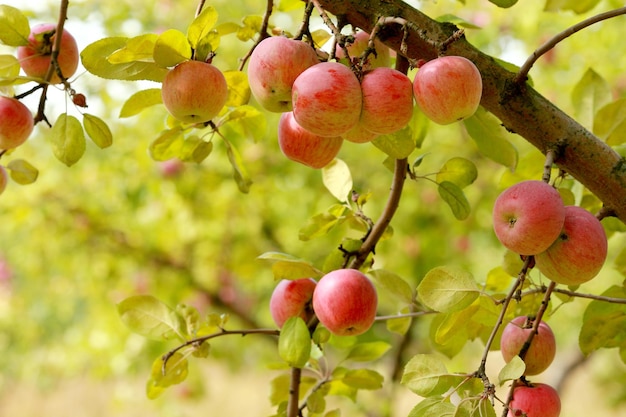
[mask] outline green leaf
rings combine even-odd
[[[214,7],[212,6],[205,5],[201,13],[193,20],[188,29],[187,38],[189,43],[193,49],[197,49],[202,39],[211,33],[218,19],[218,13]]]
[[[113,136],[107,124],[101,119],[96,116],[86,113],[83,116],[83,124],[87,134],[97,146],[103,149],[112,145],[113,141]]]
[[[107,61],[112,64],[125,64],[132,63],[136,61],[145,62],[153,62],[153,52],[159,36],[155,34],[144,34],[128,39],[124,46],[116,50],[106,57]]]
[[[479,296],[480,290],[472,274],[458,267],[450,266],[444,266],[431,269],[425,276],[417,288],[418,296],[422,303],[433,310],[441,312],[452,312],[461,310],[472,304],[475,299]]]
[[[341,222],[345,220],[346,212],[350,210],[342,205],[338,205],[331,207],[328,212],[317,214],[308,219],[307,223],[299,230],[299,240],[306,241],[324,235]]]
[[[347,202],[353,186],[351,174],[348,165],[342,160],[336,158],[327,165],[321,169],[323,184],[334,197],[341,202]]]
[[[594,8],[601,0],[546,0],[546,4],[544,10],[553,12],[558,11],[570,10],[574,12],[579,14],[584,13]]]
[[[227,123],[228,128],[233,129],[240,136],[251,138],[252,140],[257,141],[263,139],[266,135],[266,130],[267,126],[266,115],[264,114],[254,107],[249,105],[244,105],[237,107],[227,113],[222,120],[218,123],[218,127],[222,126]]]
[[[414,393],[424,397],[428,397],[441,395],[460,382],[464,378],[458,375],[453,375],[449,373],[444,363],[435,354],[418,354],[409,360],[404,369],[403,375],[401,379],[401,383]]]
[[[242,20],[242,25],[237,32],[237,38],[241,41],[245,42],[254,38],[260,30],[262,25],[263,19],[261,16],[245,16]]]
[[[312,265],[312,264],[306,261],[287,254],[276,252],[266,252],[258,257],[257,259],[274,261],[272,268],[275,280],[288,279],[297,279],[306,277],[315,278],[322,277],[323,273]]]
[[[458,16],[451,14],[443,14],[435,19],[439,22],[447,22],[455,24],[457,26],[467,29],[480,29],[480,27]]]
[[[408,417],[454,417],[457,408],[447,400],[436,397],[431,397],[423,400],[414,407],[409,413]]]
[[[159,35],[155,42],[153,50],[153,58],[156,64],[162,67],[172,67],[184,61],[191,59],[192,55],[192,49],[184,33],[174,29],[169,29]]]
[[[599,300],[593,300],[588,305],[583,316],[583,324],[579,336],[579,345],[582,352],[586,355],[600,348],[626,347],[626,304],[610,303]],[[615,298],[626,299],[626,289],[622,286],[612,286],[601,295],[601,296]]]
[[[25,160],[21,159],[13,159],[7,164],[7,168],[9,169],[12,180],[21,185],[25,185],[33,183],[37,180],[39,172],[35,167]]]
[[[387,270],[381,269],[368,271],[382,287],[402,301],[408,304],[414,303],[414,296],[413,289],[409,283],[398,275]]]
[[[507,8],[511,7],[516,4],[518,0],[488,0],[492,3],[499,7],[503,8]]]
[[[359,389],[374,390],[382,388],[384,380],[384,377],[379,373],[370,369],[354,369],[346,372],[342,379],[342,382],[351,387]]]
[[[392,134],[378,136],[377,138],[372,141],[375,146],[393,159],[402,159],[409,156],[416,148],[414,139],[412,137],[412,131],[410,127],[406,127]]]
[[[7,5],[0,5],[0,42],[8,46],[16,47],[26,45],[28,44],[28,37],[30,33],[30,28],[28,18],[17,8]]]
[[[18,60],[15,56],[11,55],[0,55],[0,78],[4,79],[12,83],[18,76],[21,68]]]
[[[499,119],[480,107],[472,117],[462,120],[469,134],[475,142],[480,152],[485,156],[513,171],[516,168],[518,160],[518,152],[508,139],[512,136],[502,125]]]
[[[86,141],[81,123],[76,117],[68,115],[64,113],[59,116],[52,127],[49,137],[54,155],[62,162],[69,167],[77,162],[84,154],[86,147]]]
[[[626,98],[620,98],[600,108],[595,116],[593,130],[594,134],[605,140],[607,144],[614,146],[626,142],[625,136],[626,134]]]
[[[252,181],[243,163],[243,161],[239,153],[235,147],[228,141],[224,141],[227,146],[227,153],[228,159],[233,169],[233,176],[238,186],[239,190],[243,193],[248,193]]]
[[[179,151],[178,158],[182,161],[200,163],[209,156],[213,149],[213,141],[208,142],[196,135],[192,135],[185,138]]]
[[[452,182],[462,189],[471,184],[476,180],[478,173],[476,166],[472,161],[461,157],[453,157],[445,163],[437,174],[436,181],[439,183],[446,181]]]
[[[161,88],[150,88],[152,89],[142,90],[135,93],[128,98],[123,105],[119,115],[120,118],[127,118],[138,114],[146,108],[158,104],[162,104]]]
[[[514,356],[509,363],[506,364],[500,371],[498,375],[498,380],[500,385],[502,385],[506,382],[511,380],[515,380],[521,377],[525,373],[526,366],[523,360],[518,356]]]
[[[448,205],[451,209],[455,217],[459,220],[463,220],[467,218],[471,211],[470,205],[462,189],[455,184],[449,181],[445,181],[438,184],[438,191],[440,196]]]
[[[201,323],[200,315],[198,311],[195,307],[189,305],[183,304],[178,304],[175,311],[181,318],[185,326],[184,329],[184,333],[194,338],[197,336],[197,332],[200,327],[200,321]]]
[[[572,90],[572,102],[574,106],[576,119],[583,125],[589,127],[593,126],[594,116],[599,109],[611,101],[611,90],[606,80],[590,67]]]
[[[376,360],[383,356],[391,347],[389,343],[381,341],[377,341],[373,342],[369,342],[359,343],[353,346],[345,359],[359,362],[367,362]]]
[[[181,151],[184,141],[183,131],[180,127],[176,127],[162,132],[149,146],[148,150],[151,157],[157,161],[165,161],[177,157]]]
[[[224,71],[223,74],[226,80],[228,88],[228,97],[225,106],[230,107],[236,107],[248,104],[251,95],[251,91],[249,86],[247,74],[241,71]]]
[[[412,321],[412,317],[399,317],[397,318],[391,318],[386,321],[386,328],[391,332],[396,333],[401,335],[405,335],[411,327]],[[411,310],[408,306],[400,310],[400,314],[406,314],[411,312]]]
[[[279,335],[278,349],[279,355],[290,367],[303,368],[309,360],[311,352],[311,337],[307,326],[303,319],[299,317],[290,317],[284,324]]]
[[[168,387],[183,382],[186,378],[188,374],[188,360],[179,352],[175,352],[168,360],[165,366],[165,372],[163,372],[163,357],[159,357],[153,362],[151,374],[146,387],[147,397],[150,399],[155,399]]]
[[[125,299],[117,304],[117,310],[124,324],[132,331],[148,338],[155,339],[168,340],[174,335],[178,336],[184,342],[183,331],[185,324],[182,319],[175,311],[165,304],[154,297],[149,295],[137,295]]]

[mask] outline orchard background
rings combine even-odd
[[[289,392],[283,376],[290,373],[277,349],[275,335],[224,336],[211,340],[207,358],[189,357],[188,375],[153,399],[146,397],[146,380],[155,377],[152,364],[181,343],[176,340],[152,340],[132,332],[119,317],[118,303],[137,295],[150,295],[174,309],[179,303],[197,308],[201,317],[228,318],[223,325],[226,330],[275,329],[268,307],[277,272],[286,267],[276,253],[287,254],[302,261],[286,263],[297,271],[311,266],[322,271],[337,264],[340,244],[349,246],[363,237],[363,231],[347,222],[334,226],[328,208],[338,206],[343,183],[324,180],[321,173],[283,157],[276,142],[277,114],[265,112],[250,98],[247,118],[220,127],[238,158],[229,157],[226,142],[214,136],[212,153],[199,163],[166,161],[155,141],[168,126],[167,113],[161,104],[139,103],[137,112],[123,112],[126,101],[137,91],[161,87],[158,82],[117,80],[97,76],[80,67],[70,86],[87,98],[88,108],[77,108],[60,88],[48,89],[45,115],[52,124],[65,112],[81,120],[84,112],[104,120],[112,132],[113,145],[102,149],[87,138],[84,154],[70,164],[55,157],[51,144],[51,128],[41,121],[26,143],[0,159],[2,166],[15,159],[26,160],[39,172],[35,182],[23,186],[12,180],[0,198],[0,347],[0,415],[130,415],[189,416],[200,412],[224,415],[268,416],[276,414]],[[363,337],[333,338],[325,351],[334,367],[357,345],[364,346],[362,357],[376,360],[340,362],[348,369],[368,369],[385,379],[379,388],[377,377],[351,383],[361,389],[326,396],[325,412],[354,416],[405,416],[423,399],[400,383],[404,366],[417,354],[431,354],[452,373],[470,374],[478,369],[488,333],[496,323],[498,314],[448,319],[448,333],[437,332],[443,314],[422,314],[410,319],[400,314],[431,310],[416,302],[409,307],[400,279],[414,291],[430,269],[446,265],[470,273],[481,290],[480,300],[496,309],[515,280],[517,267],[493,234],[491,210],[495,199],[504,188],[525,179],[541,179],[546,158],[536,146],[559,139],[540,116],[521,123],[534,133],[534,146],[521,136],[506,131],[498,120],[484,114],[469,130],[463,122],[440,127],[417,116],[412,125],[413,147],[408,158],[414,178],[406,179],[398,210],[390,223],[393,230],[378,243],[370,273],[379,290],[379,315],[404,317],[377,321]],[[624,304],[553,293],[545,318],[557,336],[557,358],[548,370],[532,379],[559,388],[565,416],[614,416],[626,413],[626,333]],[[626,119],[626,58],[621,47],[625,16],[617,16],[576,32],[537,60],[529,74],[535,90],[623,155]],[[624,6],[617,0],[522,2],[503,9],[489,1],[437,1],[381,2],[386,9],[404,12],[410,6],[433,18],[463,27],[467,41],[485,54],[520,67],[542,43],[587,18]],[[131,3],[70,1],[64,28],[76,36],[80,51],[106,37],[131,37],[174,29],[186,33],[199,5],[194,1],[137,1]],[[600,275],[573,291],[598,297],[613,285],[624,300],[623,280],[626,273],[624,172],[611,166],[587,166],[577,161],[582,177],[618,216],[602,219],[609,238],[609,255]],[[351,211],[377,222],[386,203],[393,176],[388,155],[398,149],[345,142],[338,156],[349,168],[352,188],[367,204],[348,203]],[[236,71],[255,41],[267,7],[265,2],[232,0],[207,2],[218,14],[217,24],[233,23],[238,31],[222,36],[213,63],[223,71]],[[450,158],[464,158],[462,177],[469,178],[474,165],[477,176],[462,189],[470,210],[445,203],[438,191],[438,174]],[[334,13],[349,10],[347,22],[372,28],[380,14],[367,15],[379,2],[319,1],[336,24]],[[299,1],[277,1],[269,19],[270,29],[297,33],[302,23],[304,3]],[[32,24],[58,21],[61,3],[40,1],[3,3],[20,9]],[[565,199],[596,213],[603,203],[578,181],[567,177],[558,184]],[[599,303],[604,332],[585,347],[592,352],[583,357],[579,341],[591,303]],[[498,375],[504,364],[497,349],[488,354],[487,375],[504,401],[511,381]],[[534,314],[544,294],[540,291],[511,303],[511,313]],[[18,82],[3,75],[3,95],[23,94],[36,84]],[[316,37],[330,31],[314,9],[309,27]],[[533,269],[526,280],[541,290],[548,281]],[[41,93],[39,89],[21,100],[35,113]],[[501,72],[482,73],[494,92]],[[503,109],[499,116],[509,128],[520,121]],[[409,51],[424,45],[422,37],[409,36]],[[469,51],[463,39],[449,47],[459,54]],[[493,95],[482,99],[495,114]],[[484,67],[493,69],[483,56],[473,55]],[[2,46],[2,53],[15,55],[15,47]],[[424,55],[409,58],[432,59],[433,48]],[[400,38],[386,40],[399,50]],[[536,106],[547,117],[561,117]]]

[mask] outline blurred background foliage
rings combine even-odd
[[[101,80],[84,71],[72,85],[87,96],[90,112],[106,120],[114,133],[114,145],[105,151],[89,145],[85,158],[70,169],[55,160],[45,139],[49,128],[40,123],[35,134],[14,156],[29,159],[41,172],[36,184],[25,186],[10,184],[0,201],[0,415],[22,416],[37,411],[60,416],[78,408],[83,416],[114,415],[190,416],[211,398],[210,407],[250,416],[269,415],[269,379],[275,375],[266,365],[278,360],[273,340],[264,337],[222,338],[214,342],[209,360],[192,362],[191,377],[183,386],[153,402],[144,397],[144,384],[152,360],[172,347],[130,334],[116,315],[115,304],[126,297],[146,292],[173,306],[180,302],[197,306],[201,313],[222,312],[230,314],[229,328],[273,327],[266,304],[274,286],[270,265],[256,258],[266,251],[283,251],[311,261],[319,267],[345,236],[362,237],[342,227],[307,243],[298,239],[298,230],[313,216],[336,202],[324,187],[319,172],[286,160],[278,149],[275,132],[277,116],[268,113],[265,139],[255,143],[230,131],[231,139],[239,148],[253,181],[249,194],[239,193],[221,143],[201,165],[151,161],[146,147],[165,126],[166,111],[158,105],[132,118],[117,119],[122,103],[133,92],[150,84]],[[520,138],[513,138],[519,153],[519,168],[514,175],[481,155],[460,124],[442,127],[431,125],[422,147],[411,156],[425,155],[419,174],[436,173],[446,160],[459,155],[476,163],[478,180],[465,190],[473,210],[468,220],[457,221],[429,181],[407,182],[398,213],[392,223],[394,237],[378,245],[375,266],[389,269],[416,285],[430,268],[444,264],[463,265],[482,283],[490,270],[502,263],[504,252],[491,232],[491,205],[504,186],[521,178],[538,178],[544,158]],[[589,15],[622,5],[620,1],[604,0],[587,15],[542,12],[542,2],[523,2],[505,11],[483,0],[410,1],[431,17],[452,14],[481,28],[466,30],[468,39],[483,51],[518,65],[544,40]],[[623,53],[623,17],[581,31],[538,62],[530,74],[537,89],[564,110],[573,114],[572,88],[590,66],[609,82],[616,98],[624,96],[626,88],[626,57]],[[71,1],[66,28],[75,34],[81,49],[102,36],[128,36],[174,28],[184,31],[195,13],[196,1],[136,0],[132,1]],[[564,416],[583,416],[599,391],[604,399],[595,401],[594,415],[616,415],[612,406],[626,400],[626,369],[613,351],[596,353],[565,385]],[[349,164],[357,193],[373,193],[364,211],[375,220],[382,210],[392,175],[382,164],[386,156],[372,145],[345,144],[339,156]],[[556,311],[550,319],[561,353],[547,378],[557,382],[570,364],[577,363],[577,335],[585,302],[579,300]],[[239,22],[243,14],[261,15],[266,5],[258,0],[218,0],[210,2],[220,12],[220,22]],[[618,234],[610,240],[611,253],[601,277],[583,288],[588,292],[600,291],[623,279],[612,266],[625,242]],[[215,62],[222,70],[236,69],[250,44],[224,37]],[[57,20],[58,4],[54,1],[6,2],[26,12],[33,22]],[[386,387],[387,401],[372,401],[373,407],[393,415],[406,415],[416,401],[398,398],[403,389]],[[431,350],[426,339],[430,318],[416,319],[405,356]],[[300,10],[277,12],[271,23],[293,31],[301,22]],[[472,369],[481,347],[473,343],[453,361],[462,369]],[[72,107],[58,90],[49,93],[49,118]],[[383,294],[380,314],[394,314],[399,307],[394,299]],[[378,324],[374,334],[398,345],[398,339]],[[391,369],[395,360],[392,352],[384,365]],[[53,396],[65,391],[67,404]],[[581,387],[590,393],[574,395]],[[39,407],[30,409],[29,398]]]

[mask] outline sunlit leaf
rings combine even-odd
[[[291,255],[277,252],[266,252],[258,257],[257,259],[273,261],[272,269],[275,280],[288,279],[297,279],[306,277],[315,278],[321,277],[322,273],[309,262]]]
[[[128,98],[123,105],[119,115],[120,118],[127,118],[138,114],[146,108],[158,104],[162,103],[161,88],[152,88],[150,89],[142,90],[135,93]]]
[[[456,407],[448,401],[438,397],[429,397],[431,398],[426,398],[416,405],[409,413],[408,417],[455,417]]]
[[[412,287],[409,283],[398,275],[390,271],[382,269],[376,269],[369,272],[375,279],[377,283],[387,291],[389,292],[405,303],[410,304],[413,302],[414,294]]]
[[[450,312],[462,310],[470,305],[479,296],[480,290],[472,274],[458,267],[452,266],[442,266],[431,269],[424,277],[417,288],[418,296],[424,305],[436,311],[443,312]]]
[[[321,169],[322,173],[322,181],[325,186],[332,195],[341,202],[346,202],[350,193],[351,193],[353,185],[351,174],[348,165],[343,160],[335,159]]]
[[[125,64],[132,63],[136,61],[145,62],[153,62],[153,52],[159,36],[155,34],[145,34],[128,39],[125,45],[107,56],[107,61],[111,64]]]
[[[581,350],[584,354],[588,354],[598,349],[603,348],[622,347],[626,346],[626,304],[611,303],[600,300],[593,300],[588,305],[583,316],[583,324],[579,336],[579,343]],[[601,295],[605,297],[617,298],[626,300],[626,291],[623,286],[612,286]]]
[[[174,29],[169,29],[159,35],[154,45],[153,52],[153,58],[156,64],[163,67],[172,67],[191,58],[192,54],[192,49],[184,33]]]
[[[467,218],[471,212],[471,208],[467,199],[462,189],[455,184],[449,181],[444,181],[438,184],[438,192],[441,197],[448,205],[451,209],[455,217],[459,220],[463,220]]]
[[[0,42],[6,45],[16,47],[28,44],[28,37],[30,33],[30,27],[28,19],[19,9],[8,5],[0,5]]]
[[[154,297],[149,295],[137,295],[125,299],[117,304],[117,310],[124,324],[132,331],[146,337],[153,339],[169,339],[172,335],[176,335],[183,340],[183,329],[185,324],[181,318],[173,309]]]
[[[360,362],[367,362],[376,360],[383,356],[392,346],[388,343],[383,341],[376,341],[372,342],[365,342],[354,345],[345,359]]]
[[[602,139],[603,139],[610,145],[618,145],[626,142],[626,98],[621,98],[607,104],[598,110],[595,116],[593,128],[593,132]]]
[[[168,360],[164,368],[163,363],[163,357],[157,358],[153,363],[150,377],[147,383],[146,390],[148,399],[155,399],[162,393],[164,389],[172,385],[178,384],[182,382],[187,378],[188,372],[188,362],[184,355],[179,352],[175,352]]]
[[[437,21],[442,22],[446,22],[453,23],[457,26],[468,29],[480,29],[480,27],[458,16],[451,14],[445,14],[436,18]]]
[[[239,189],[242,193],[248,193],[251,185],[252,181],[243,163],[243,161],[239,153],[235,147],[231,143],[224,141],[227,145],[227,153],[228,159],[233,169],[233,176],[236,182]]]
[[[553,11],[551,12],[570,10],[574,12],[579,14],[584,13],[594,8],[601,0],[547,0],[544,9],[546,11]]]
[[[182,129],[179,126],[171,129],[164,131],[149,145],[148,150],[152,158],[157,161],[165,161],[176,157],[179,155],[184,143],[184,137]]]
[[[439,183],[446,181],[452,182],[461,188],[463,188],[471,184],[476,180],[478,173],[476,166],[472,161],[461,157],[453,157],[445,163],[437,174],[436,181]]]
[[[400,382],[413,392],[423,397],[436,396],[444,393],[463,379],[463,377],[449,373],[444,363],[435,354],[418,354],[411,358],[404,368],[404,372]]]
[[[241,71],[224,71],[223,74],[227,82],[228,90],[228,97],[225,106],[232,107],[242,106],[248,104],[251,94],[247,74]]]
[[[386,154],[395,159],[402,159],[409,156],[415,148],[415,142],[411,136],[412,131],[410,127],[406,127],[392,134],[378,136],[377,138],[372,141],[374,145]]]
[[[507,8],[511,7],[516,4],[518,0],[488,0],[492,3],[499,7],[503,8]]]
[[[265,137],[267,125],[266,115],[251,105],[243,105],[233,109],[226,114],[223,119],[219,122],[219,126],[226,126],[230,129],[232,129],[241,136],[249,138],[255,141],[259,141]]]
[[[205,5],[201,13],[193,20],[188,29],[187,36],[188,41],[193,49],[197,49],[198,45],[202,39],[212,31],[218,19],[218,12],[213,6]]]
[[[306,224],[300,229],[299,234],[300,240],[306,241],[323,235],[329,232],[336,225],[345,220],[344,213],[349,210],[346,206],[338,205],[340,212],[337,212],[333,210],[323,213],[319,213],[308,219]]]
[[[311,352],[311,337],[307,326],[303,319],[299,317],[290,317],[284,324],[281,330],[278,343],[278,351],[280,356],[290,367],[303,368],[309,359]]]
[[[0,55],[0,78],[13,79],[19,75],[21,67],[20,66],[19,61],[15,56],[11,55],[4,55]]]
[[[343,377],[342,382],[351,387],[359,389],[374,390],[382,388],[384,380],[384,377],[376,371],[371,369],[353,369],[347,371]]]
[[[244,42],[254,38],[259,32],[261,28],[263,20],[261,16],[255,16],[245,16],[242,20],[242,25],[237,32],[238,39]]]
[[[27,161],[23,159],[13,159],[6,165],[10,172],[11,179],[17,183],[23,185],[25,185],[33,183],[37,180],[39,172],[37,168],[32,165]]]
[[[469,134],[475,142],[479,150],[483,155],[504,166],[512,170],[516,168],[518,160],[518,154],[517,150],[511,143],[509,139],[512,134],[507,131],[502,125],[499,119],[479,106],[479,108],[471,118],[462,120]]]
[[[611,101],[611,92],[610,87],[605,79],[594,70],[589,68],[572,90],[572,102],[574,106],[576,118],[583,125],[589,127],[593,125],[594,116],[599,109]]]
[[[184,323],[185,327],[183,329],[185,334],[195,338],[200,327],[201,320],[200,315],[198,311],[195,307],[185,304],[178,304],[175,311],[181,318]]]
[[[103,149],[112,145],[113,141],[113,136],[111,131],[107,124],[103,120],[96,116],[87,113],[83,113],[83,125],[87,134],[97,146]]]
[[[196,135],[191,135],[185,138],[178,153],[178,157],[181,161],[200,163],[210,155],[213,149],[213,141],[206,141]]]
[[[526,366],[523,360],[518,356],[514,356],[500,371],[498,375],[498,381],[500,385],[503,385],[505,382],[518,379],[525,373]]]
[[[81,159],[86,149],[86,141],[82,125],[79,120],[75,117],[64,113],[59,116],[52,127],[49,137],[53,152],[56,157],[67,166],[71,166]]]

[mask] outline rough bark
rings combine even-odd
[[[499,118],[507,129],[520,135],[545,154],[549,149],[556,152],[556,164],[585,186],[601,200],[607,209],[626,224],[626,161],[607,145],[528,85],[515,82],[515,74],[503,68],[491,57],[483,53],[469,43],[464,37],[448,45],[445,54],[463,56],[473,61],[481,72],[483,80],[482,106]],[[438,52],[433,42],[444,42],[457,29],[451,24],[437,22],[400,0],[318,0],[324,9],[347,23],[370,32],[380,16],[401,17],[413,24],[406,42],[408,47],[406,55],[409,59],[420,59],[429,60],[437,57]],[[399,53],[403,34],[401,25],[387,25],[380,33],[381,40]]]

